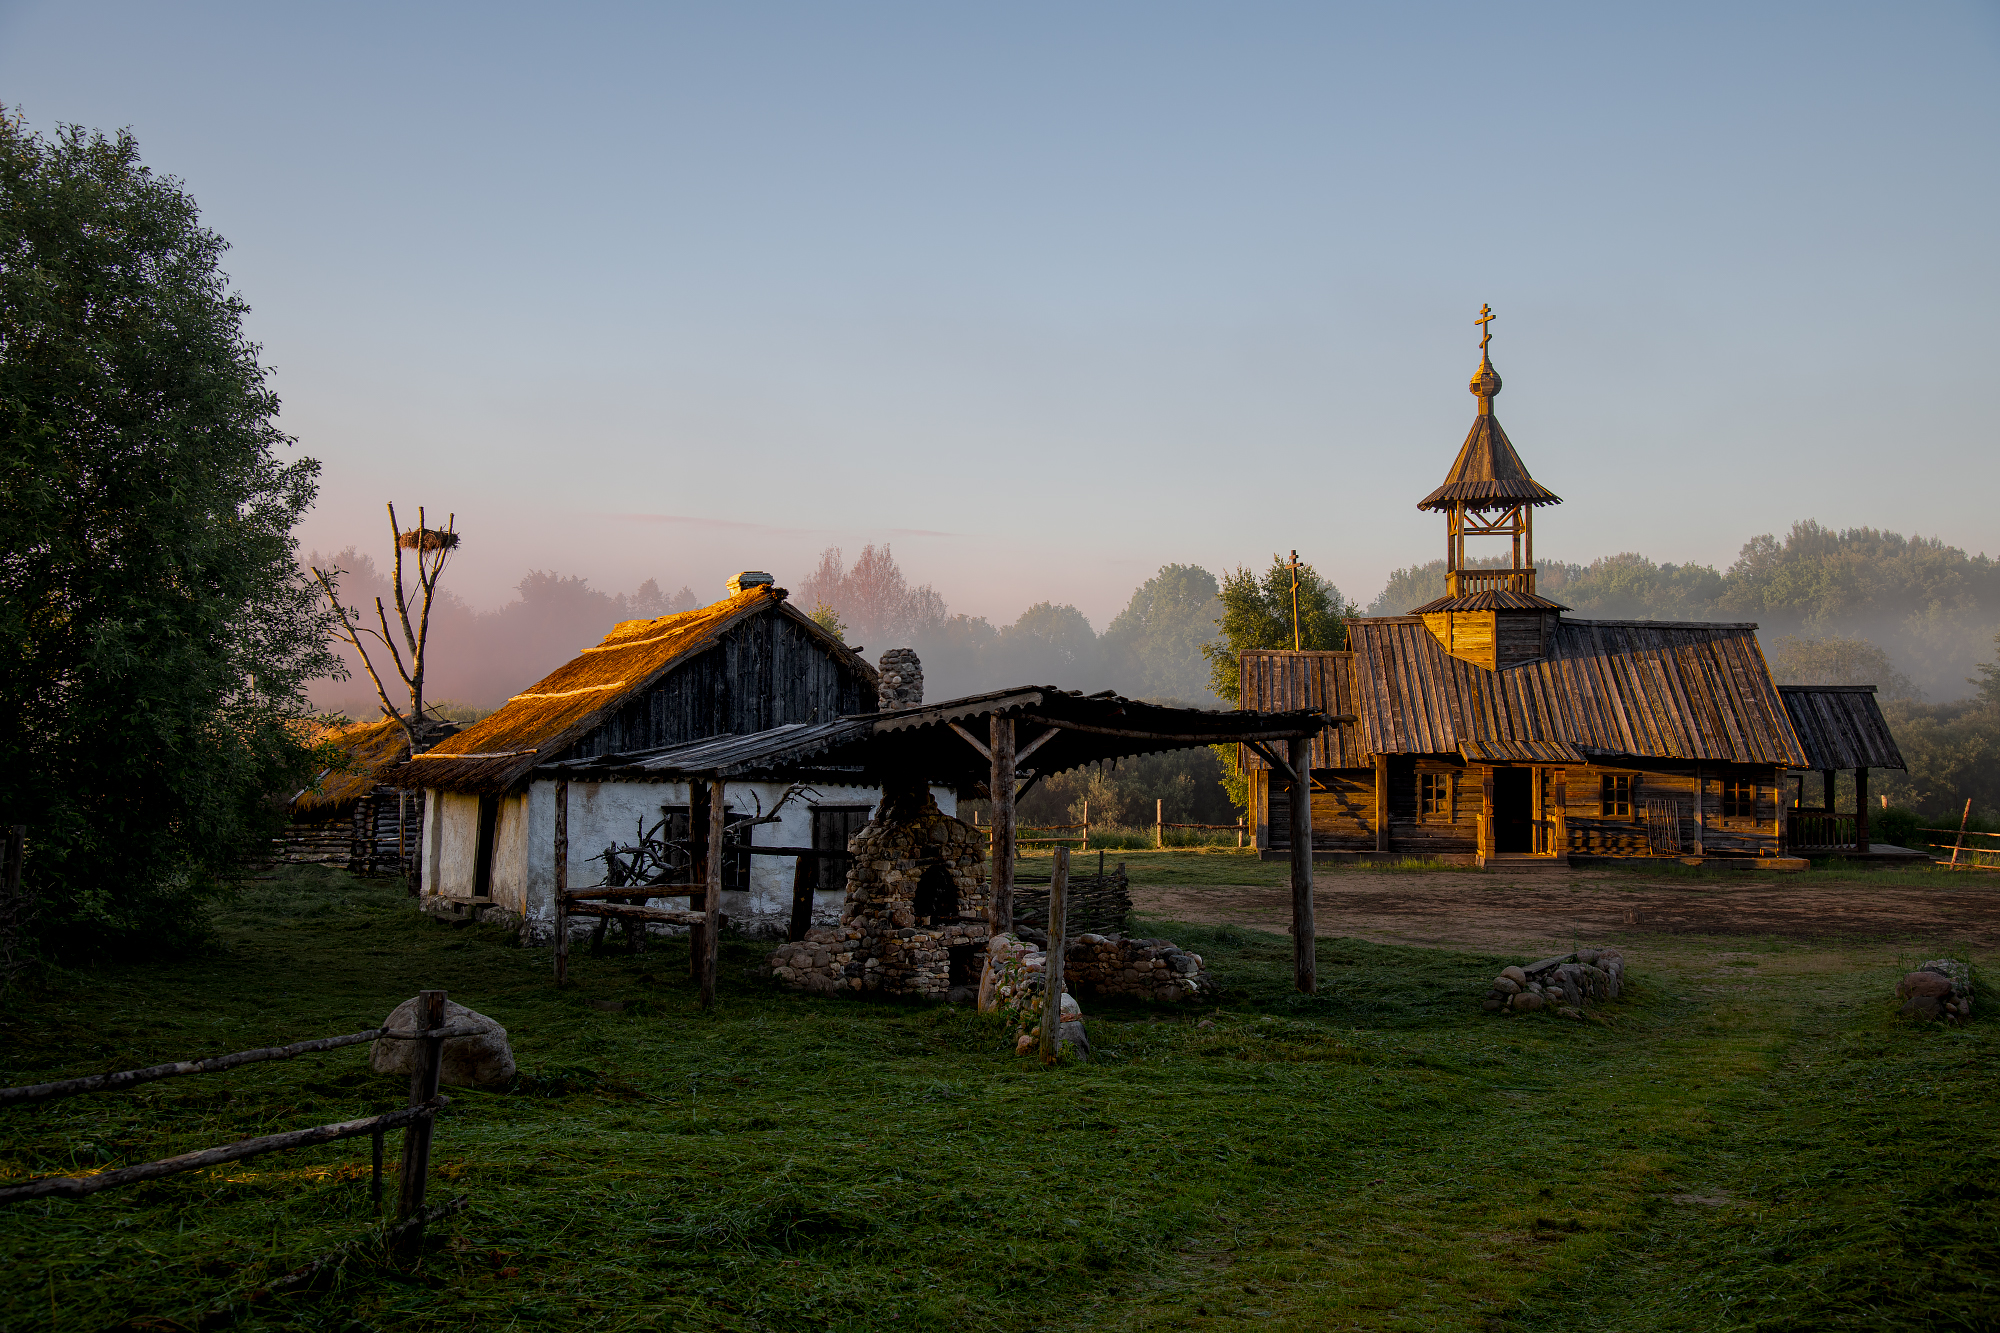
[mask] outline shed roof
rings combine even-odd
[[[990,775],[990,757],[965,739],[967,733],[984,748],[995,716],[1015,720],[1021,776],[1045,776],[1095,762],[1198,745],[1285,739],[1313,734],[1324,721],[1314,709],[1275,713],[1166,707],[1123,698],[1110,692],[1089,695],[1043,686],[1025,686],[819,724],[786,727],[659,750],[543,765],[536,776],[606,779],[666,780],[698,776],[740,777],[814,764],[853,769],[870,782],[892,774],[914,774],[967,791],[983,787]]]
[[[446,787],[462,791],[505,791],[546,758],[556,758],[677,665],[715,646],[730,627],[759,614],[784,614],[800,624],[832,654],[872,681],[878,671],[835,636],[785,602],[785,591],[766,585],[753,585],[720,602],[680,614],[618,623],[600,644],[589,647],[488,717],[413,759],[389,780],[407,787]]]
[[[381,774],[408,758],[409,748],[402,724],[386,718],[373,722],[359,722],[322,731],[312,738],[316,743],[332,743],[345,754],[345,767],[337,771],[330,769],[320,774],[314,784],[295,794],[289,804],[294,821],[319,822],[345,817],[359,800],[383,780]]]
[[[1818,769],[1907,768],[1875,698],[1876,686],[1778,686],[1779,694],[1808,758],[1808,766]]]
[[[1359,721],[1339,728],[1315,766],[1360,767],[1374,754],[1460,754],[1479,762],[1576,762],[1599,755],[1808,766],[1808,759],[1768,673],[1751,624],[1562,620],[1543,659],[1504,670],[1490,671],[1447,654],[1418,617],[1385,617],[1348,621],[1351,653],[1245,653],[1244,700],[1270,709],[1322,694],[1349,701]],[[1265,766],[1251,754],[1249,766]]]

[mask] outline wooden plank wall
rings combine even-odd
[[[874,684],[834,657],[787,617],[773,613],[750,618],[727,631],[716,647],[681,664],[567,751],[565,757],[581,758],[681,744],[720,735],[746,735],[786,724],[819,722],[875,710]]]
[[[1647,799],[1672,798],[1680,804],[1683,842],[1691,847],[1696,836],[1693,817],[1695,779],[1689,770],[1589,765],[1558,769],[1542,766],[1544,800],[1551,801],[1561,772],[1568,851],[1580,855],[1640,857],[1653,855],[1645,812]],[[1467,766],[1450,756],[1393,756],[1388,767],[1391,852],[1418,857],[1475,853],[1478,849],[1478,828],[1483,809],[1483,766]],[[1777,821],[1786,801],[1783,772],[1773,766],[1704,766],[1706,832],[1702,839],[1709,854],[1778,855]],[[1315,851],[1371,851],[1375,849],[1373,770],[1316,771],[1312,806]],[[1252,782],[1253,823],[1264,828],[1265,850],[1288,850],[1289,801],[1282,784]],[[1607,818],[1601,813],[1602,777],[1611,772],[1635,777],[1632,816]],[[1426,816],[1419,813],[1418,780],[1426,772],[1454,780],[1447,814]],[[1723,816],[1723,781],[1730,778],[1751,780],[1757,788],[1752,816]]]

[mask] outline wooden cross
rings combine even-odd
[[[1302,642],[1299,617],[1298,592],[1300,585],[1299,572],[1302,566],[1295,549],[1291,553],[1290,562],[1284,567],[1291,570],[1293,576],[1291,585],[1292,599],[1292,615],[1294,626],[1295,651],[1302,649]]]
[[[1483,304],[1481,315],[1474,323],[1482,328],[1482,338],[1480,344],[1483,354],[1491,339],[1489,324],[1497,317],[1491,311],[1490,304]]]

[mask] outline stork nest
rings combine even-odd
[[[452,550],[459,544],[460,536],[453,531],[424,528],[418,528],[400,532],[397,541],[398,546],[404,549],[423,551]]]

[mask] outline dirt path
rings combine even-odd
[[[1951,940],[1983,950],[2000,949],[2000,886],[1971,881],[1935,886],[1890,885],[1861,878],[1849,883],[1792,887],[1781,882],[1727,883],[1649,882],[1626,875],[1579,873],[1559,879],[1343,871],[1318,878],[1315,897],[1316,925],[1320,937],[1348,936],[1388,943],[1500,950],[1634,934],[1679,934]],[[1208,924],[1231,923],[1284,933],[1290,926],[1290,890],[1280,886],[1134,887],[1135,908],[1144,915]]]

